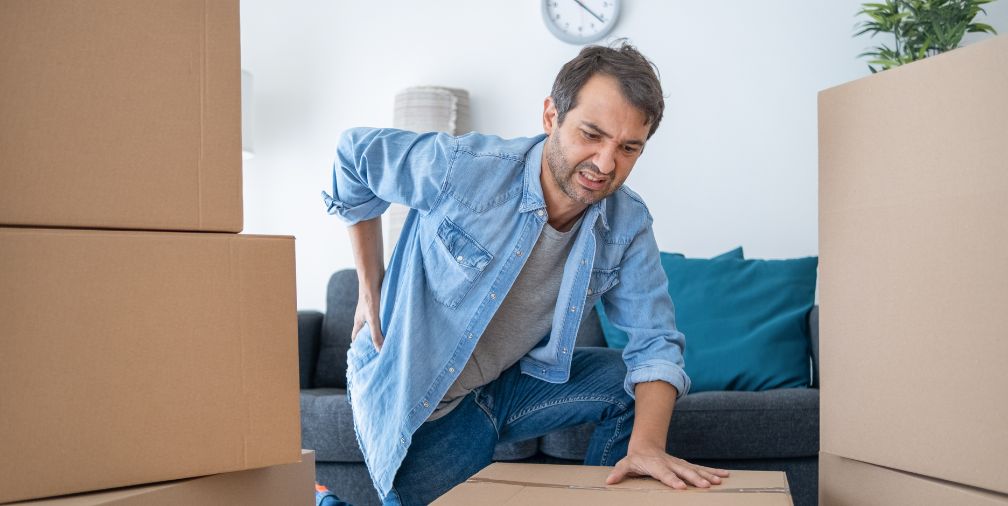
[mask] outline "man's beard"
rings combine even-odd
[[[600,170],[592,162],[587,160],[572,168],[566,158],[559,140],[559,134],[557,131],[546,143],[546,155],[547,163],[554,179],[565,195],[577,202],[587,205],[591,205],[614,193],[619,186],[613,177],[607,177],[601,174]],[[585,188],[575,181],[575,177],[582,170],[590,172],[597,176],[606,178],[607,186],[601,190],[593,191]]]

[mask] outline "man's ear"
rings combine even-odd
[[[551,135],[558,124],[556,122],[557,116],[557,110],[551,96],[547,97],[544,101],[543,123],[543,127],[546,134]]]

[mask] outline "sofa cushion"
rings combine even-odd
[[[344,389],[325,388],[301,390],[300,398],[302,438],[302,448],[316,450],[316,461],[337,462],[363,462],[363,456],[359,448],[354,431],[351,407],[346,397]]]
[[[810,386],[810,338],[806,319],[814,301],[817,257],[784,260],[694,259],[662,252],[661,262],[668,279],[668,291],[675,304],[677,325],[687,338],[684,356],[686,372],[692,381],[692,392],[732,390],[749,391]],[[603,320],[603,330],[611,347],[617,347],[627,339],[612,335],[614,329]]]
[[[335,272],[330,278],[327,289],[327,308],[323,321],[314,381],[313,386],[317,388],[346,388],[346,357],[350,344],[350,334],[352,330],[354,314],[356,310],[358,291],[358,279],[355,269],[346,269]]]
[[[526,440],[504,443],[497,444],[492,458],[495,461],[511,461],[525,459],[534,456],[538,451],[539,438],[535,438]]]
[[[771,390],[760,392],[704,392],[687,395],[676,404],[668,438],[669,454],[686,459],[753,459],[816,456],[819,450],[819,393],[817,389],[798,388]],[[543,436],[540,449],[549,456],[567,459],[583,459],[594,425],[585,424]]]

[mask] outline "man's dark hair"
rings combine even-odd
[[[551,94],[554,104],[558,112],[558,123],[562,123],[568,111],[576,107],[577,94],[588,80],[594,75],[600,73],[614,77],[619,82],[624,98],[642,112],[650,124],[649,138],[654,134],[663,116],[664,102],[661,86],[655,65],[645,57],[625,39],[620,39],[611,46],[585,46],[577,56],[562,67],[554,82]]]

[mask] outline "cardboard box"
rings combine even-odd
[[[821,449],[827,453],[1008,494],[1008,436],[1007,369],[1008,279],[1008,111],[1008,37],[1002,36],[820,92],[819,97],[820,183],[820,251]]]
[[[315,477],[314,452],[310,450],[303,450],[300,462],[255,469],[162,483],[16,503],[27,506],[178,506],[211,506],[230,505],[253,506],[312,506],[314,502],[314,481]]]
[[[0,502],[146,483],[296,462],[300,454],[299,394],[293,238],[200,233],[178,233],[0,228],[0,428]]]
[[[949,505],[964,506],[1008,506],[1008,496],[888,468],[873,465],[821,452],[819,462],[819,505],[824,506],[945,506]]]
[[[784,472],[754,471],[731,471],[732,476],[724,480],[722,484],[708,489],[690,488],[686,490],[675,490],[653,479],[632,479],[608,487],[604,482],[612,467],[501,463],[493,463],[465,482],[455,487],[433,503],[440,506],[511,505],[549,504],[553,505],[606,506],[614,504],[728,506],[742,505],[761,506],[793,505]]]
[[[0,173],[0,225],[241,232],[242,226],[242,178],[239,17],[238,0],[104,0],[96,3],[67,0],[5,0],[0,3]]]

